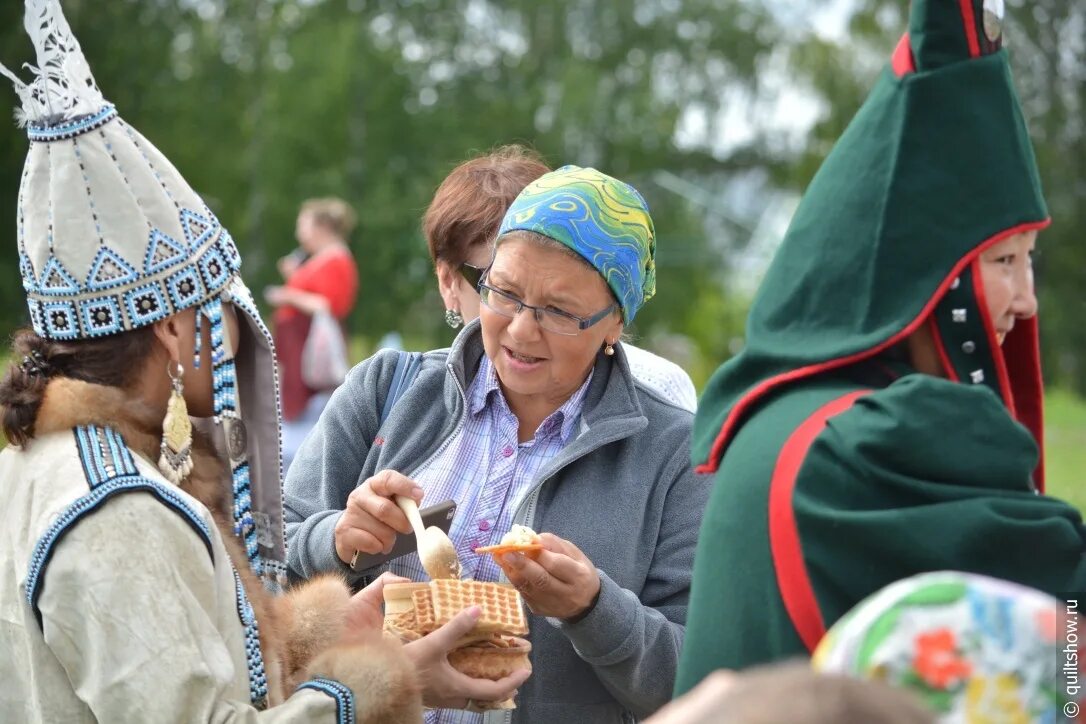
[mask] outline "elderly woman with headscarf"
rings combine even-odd
[[[455,167],[440,183],[422,219],[422,227],[445,309],[444,322],[454,329],[477,318],[480,312],[478,282],[491,257],[491,246],[507,210],[525,186],[551,170],[535,153],[519,145],[507,145],[469,159]],[[635,380],[671,402],[693,412],[697,405],[697,393],[689,376],[678,364],[628,342],[623,343],[623,350]]]
[[[455,500],[459,510],[450,532],[468,577],[493,582],[505,576],[519,589],[535,616],[530,618],[533,676],[521,688],[514,722],[618,722],[646,716],[668,700],[682,639],[696,531],[707,496],[707,484],[694,476],[687,456],[692,415],[647,389],[633,378],[619,340],[624,328],[654,291],[654,229],[644,200],[632,187],[593,169],[566,166],[529,184],[507,211],[481,285],[480,319],[467,325],[450,349],[425,353],[420,373],[379,427],[379,414],[392,383],[397,353],[383,352],[355,367],[300,452],[286,482],[290,573],[304,577],[335,570],[356,581],[380,572],[354,557],[390,550],[397,536],[412,529],[392,498],[397,495],[430,501]],[[515,523],[541,530],[544,549],[535,561],[514,553],[498,562],[473,550],[498,540]],[[390,570],[417,580],[424,576],[417,554],[393,560]],[[479,714],[431,712],[430,721],[481,721]]]

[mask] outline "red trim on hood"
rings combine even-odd
[[[938,355],[946,377],[952,381],[959,383],[960,379],[950,360],[936,322],[935,315],[930,315],[927,322]]]
[[[917,72],[911,46],[909,33],[905,33],[900,40],[893,53],[891,60],[891,69],[898,78]]]
[[[1051,223],[1051,218],[1038,222],[1028,222],[1003,231],[982,242],[956,264],[940,284],[916,317],[898,333],[869,349],[846,356],[795,369],[764,380],[749,391],[732,407],[711,447],[708,460],[695,468],[696,473],[707,474],[716,472],[725,448],[738,426],[739,421],[751,406],[767,393],[780,385],[839,368],[874,356],[903,340],[916,330],[926,319],[956,277],[960,275],[973,259],[986,248],[1015,234],[1044,229]]]
[[[1039,348],[1039,324],[1036,316],[1026,320],[1019,321],[1007,336],[1002,347],[1002,356],[1006,362],[1014,393],[1017,409],[1017,420],[1031,432],[1038,446],[1040,453],[1037,467],[1034,472],[1034,482],[1040,492],[1045,493],[1044,425],[1043,420],[1044,395]]]
[[[965,27],[965,31],[971,57],[975,58],[981,56],[981,51],[978,37],[976,19],[972,0],[959,0],[963,20]]]
[[[986,299],[986,293],[981,265],[978,256],[971,265],[971,271],[973,279],[973,289],[989,347],[992,351],[999,385],[1000,394],[1011,413],[1012,417],[1017,418],[1015,399],[1001,347],[988,307]]]
[[[825,428],[829,419],[848,410],[858,398],[870,394],[871,390],[861,390],[848,393],[822,406],[795,429],[781,448],[772,477],[769,495],[769,535],[775,574],[783,604],[795,629],[809,652],[813,652],[826,631],[824,623],[805,563],[793,503],[795,484],[810,447]]]

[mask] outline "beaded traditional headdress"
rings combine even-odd
[[[137,329],[189,308],[197,308],[197,361],[201,324],[210,323],[214,385],[214,435],[229,455],[233,480],[235,529],[244,542],[254,571],[269,581],[282,580],[285,567],[278,427],[278,397],[272,341],[238,273],[241,259],[228,232],[167,159],[121,117],[100,92],[57,0],[26,0],[25,26],[36,51],[38,67],[26,65],[35,77],[28,85],[0,64],[0,73],[13,81],[22,105],[15,118],[27,129],[30,146],[20,185],[18,204],[18,243],[20,270],[34,330],[44,338],[59,340],[95,338]],[[226,343],[222,312],[223,301],[232,302],[240,313],[240,346]],[[240,349],[237,359],[229,350]]]

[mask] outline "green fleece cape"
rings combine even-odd
[[[876,87],[811,183],[751,309],[745,350],[715,373],[698,407],[692,456],[699,471],[716,476],[714,490],[701,530],[677,693],[685,692],[716,667],[735,668],[809,652],[830,624],[861,599],[894,580],[927,570],[960,569],[1017,581],[1054,593],[1086,589],[1083,524],[1076,509],[1043,495],[1041,388],[1036,319],[1021,320],[1000,347],[982,294],[979,252],[1017,232],[1041,229],[1049,223],[1032,150],[1001,43],[1002,3],[991,0],[913,0],[909,29]],[[904,364],[900,343],[923,324],[930,325],[947,379],[916,374]]]

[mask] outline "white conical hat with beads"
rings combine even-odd
[[[37,55],[37,66],[26,64],[32,78],[28,84],[2,65],[0,72],[14,83],[22,105],[15,118],[27,130],[30,146],[19,189],[17,235],[20,269],[34,331],[51,340],[75,340],[107,336],[143,327],[189,308],[198,308],[198,324],[210,324],[215,384],[215,432],[229,454],[234,480],[235,525],[256,571],[274,579],[282,573],[285,558],[280,480],[278,397],[272,342],[238,273],[241,259],[230,234],[164,155],[119,116],[116,108],[103,97],[57,0],[26,0],[25,26]],[[240,313],[242,345],[236,360],[224,338],[222,302],[232,302]]]

